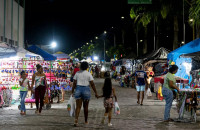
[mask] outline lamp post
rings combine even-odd
[[[104,63],[105,61],[105,36],[104,38]],[[108,34],[106,33],[108,32],[104,31],[104,35]]]

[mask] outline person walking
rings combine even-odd
[[[141,105],[143,105],[144,94],[145,88],[146,86],[146,90],[148,88],[147,77],[146,71],[145,73],[142,69],[143,69],[143,66],[141,65],[139,65],[139,70],[135,72],[135,80],[137,92],[137,103]],[[140,102],[140,91],[142,94],[141,104]]]
[[[162,94],[166,102],[164,114],[164,122],[167,122],[172,121],[174,120],[170,118],[170,112],[173,100],[173,94],[172,90],[175,89],[179,92],[179,88],[176,86],[176,82],[174,74],[176,74],[178,70],[178,66],[176,65],[172,65],[169,69],[169,71],[166,76],[165,75],[164,82],[162,92]]]
[[[76,73],[73,79],[74,79],[73,83],[72,94],[75,97],[76,101],[75,119],[74,126],[77,126],[78,124],[78,119],[82,104],[83,103],[84,110],[85,124],[88,124],[88,107],[91,96],[90,86],[90,84],[95,94],[95,95],[97,99],[98,95],[93,81],[94,81],[93,77],[92,76],[88,71],[87,73],[87,68],[89,67],[87,62],[82,62],[80,68],[81,70]]]
[[[112,83],[111,78],[107,77],[104,82],[104,85],[102,89],[103,93],[104,94],[98,97],[99,98],[104,97],[104,103],[105,111],[104,116],[101,123],[104,124],[105,119],[108,115],[108,126],[112,126],[111,122],[112,114],[112,109],[114,106],[113,97],[115,97],[115,102],[117,102],[117,98],[115,93],[115,89],[112,87]]]
[[[28,90],[28,88],[32,91],[29,84],[29,79],[26,78],[26,76],[25,71],[22,71],[21,74],[21,78],[19,80],[20,88],[20,92],[21,104],[21,108],[20,106],[21,113],[19,114],[23,115],[26,115],[25,100]]]
[[[40,114],[42,110],[42,108],[44,104],[44,97],[46,90],[47,86],[48,88],[47,83],[46,76],[43,72],[43,67],[39,64],[36,65],[37,71],[34,75],[33,73],[32,79],[32,83],[31,88],[33,88],[34,83],[35,85],[35,93],[36,105],[36,109],[35,113],[38,114]],[[40,103],[40,108],[39,105],[39,101]]]

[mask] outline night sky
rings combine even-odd
[[[129,11],[127,7],[127,0],[26,0],[25,30],[26,30],[25,34],[25,38],[28,44],[49,44],[53,39],[57,42],[58,46],[55,51],[63,51],[66,53],[70,53],[87,42],[102,34],[104,30],[109,30],[113,25],[114,27],[119,25],[122,16],[128,16]]]

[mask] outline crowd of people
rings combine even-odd
[[[106,117],[108,117],[108,126],[112,126],[111,121],[112,113],[112,109],[114,106],[114,102],[113,98],[115,98],[115,102],[117,102],[117,97],[115,93],[115,89],[112,85],[112,81],[111,79],[110,72],[105,72],[105,79],[104,84],[102,90],[103,93],[99,95],[96,90],[93,77],[90,71],[89,66],[87,62],[82,62],[81,64],[77,63],[71,71],[72,75],[70,79],[72,89],[71,94],[76,100],[76,104],[75,117],[74,126],[78,126],[78,120],[81,108],[83,103],[85,122],[85,124],[88,124],[88,110],[89,102],[91,98],[91,94],[90,85],[94,93],[96,98],[104,98],[104,102],[105,112],[102,119],[102,123],[104,123]],[[32,81],[31,86],[28,80],[24,71],[21,72],[21,78],[19,81],[20,87],[21,85],[20,92],[21,102],[20,115],[26,115],[25,100],[26,95],[28,90],[35,94],[36,111],[34,112],[37,114],[41,114],[44,103],[44,96],[47,89],[48,91],[47,79],[42,66],[38,64],[37,66],[37,71],[32,77]],[[177,73],[178,68],[175,64],[169,68],[169,71],[165,77],[164,82],[162,93],[166,101],[164,116],[164,122],[173,121],[170,117],[170,111],[172,104],[173,99],[173,95],[172,90],[175,89],[179,92],[179,88],[175,85],[176,82],[173,74]],[[154,72],[149,71],[145,72],[142,65],[138,65],[138,70],[133,73],[132,76],[134,80],[137,92],[137,104],[143,105],[144,95],[145,90],[150,87],[147,79],[154,76]],[[57,103],[59,103],[59,95],[62,91],[62,100],[64,100],[64,94],[63,90],[53,90],[52,89],[50,99],[51,103],[53,103],[53,98],[57,97],[58,99]],[[120,73],[121,77],[125,79],[126,68],[122,66]],[[51,83],[51,87],[55,88],[59,86],[58,82]],[[94,72],[96,73],[96,77],[99,77],[99,70],[95,66]],[[143,96],[140,98],[140,94]],[[35,86],[35,89],[32,87]],[[64,74],[61,76],[65,76]]]

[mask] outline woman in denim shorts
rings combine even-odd
[[[73,84],[72,93],[74,96],[76,100],[76,104],[75,121],[74,126],[77,126],[78,124],[78,119],[81,108],[83,103],[84,110],[85,124],[88,124],[88,109],[89,101],[91,96],[90,85],[95,93],[96,99],[98,96],[93,80],[94,81],[93,77],[92,76],[87,70],[87,69],[89,66],[87,62],[82,62],[80,68],[81,70],[76,73],[73,79],[74,79]],[[75,89],[75,93],[74,91]]]

